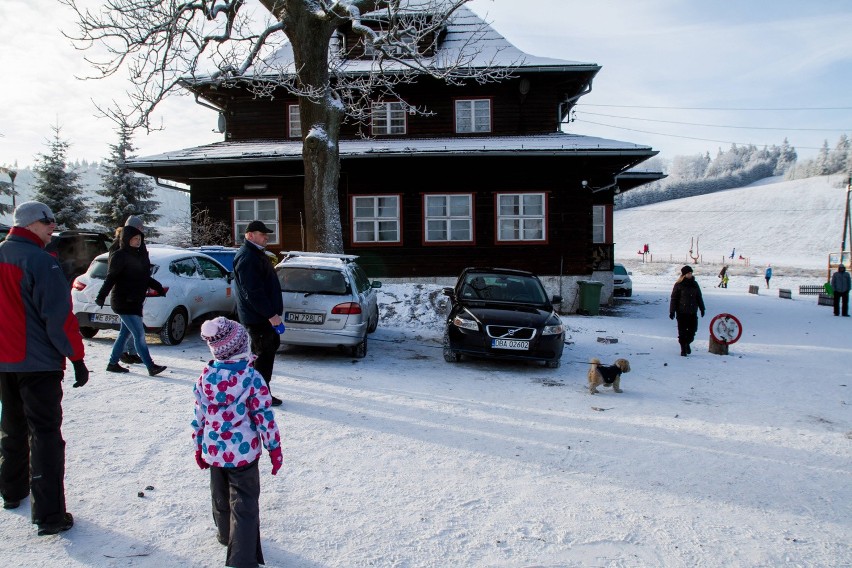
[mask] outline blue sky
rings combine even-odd
[[[832,148],[841,134],[852,135],[852,2],[837,0],[792,1],[764,0],[702,2],[667,0],[600,0],[593,2],[574,0],[475,0],[469,5],[510,41],[530,54],[596,63],[602,66],[590,94],[582,98],[568,131],[651,145],[665,158],[728,148],[731,143],[778,144],[786,137],[802,157],[812,157],[826,139]],[[115,137],[110,121],[96,118],[93,101],[105,102],[120,97],[125,86],[120,79],[82,82],[74,78],[89,73],[81,52],[75,51],[57,30],[72,28],[69,11],[53,0],[4,0],[0,5],[0,68],[6,70],[0,95],[0,165],[31,165],[37,153],[44,152],[53,124],[62,126],[62,137],[71,142],[70,159],[102,160]],[[196,105],[190,96],[170,98],[156,117],[164,132],[136,135],[137,154],[145,155],[219,140],[215,113]]]

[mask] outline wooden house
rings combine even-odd
[[[579,98],[590,91],[600,65],[538,57],[521,52],[467,8],[461,8],[432,45],[436,53],[476,41],[476,64],[512,67],[511,77],[496,83],[453,85],[426,77],[396,87],[401,99],[410,105],[429,109],[430,115],[410,114],[399,100],[376,100],[367,123],[344,123],[341,129],[339,199],[345,253],[357,254],[371,278],[450,282],[464,267],[475,265],[526,269],[541,275],[553,293],[563,296],[563,312],[577,309],[577,280],[602,280],[602,301],[607,302],[612,295],[612,211],[614,194],[660,178],[660,174],[628,171],[658,152],[647,146],[562,132],[562,127]],[[201,103],[219,110],[223,142],[133,159],[128,163],[135,171],[190,186],[192,207],[203,208],[232,227],[235,244],[239,244],[248,221],[259,218],[275,230],[268,247],[273,250],[302,250],[304,241],[302,136],[297,99],[283,90],[261,99],[238,87],[226,88],[199,81],[186,84]],[[351,30],[342,29],[337,38],[337,54],[345,59],[345,73],[368,73],[373,57]],[[283,61],[293,56],[286,46],[275,55]]]

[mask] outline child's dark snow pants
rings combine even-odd
[[[264,563],[261,546],[259,526],[259,500],[260,488],[258,459],[250,464],[234,468],[223,468],[211,466],[210,470],[211,480],[212,510],[218,533],[217,537],[220,543],[227,545],[226,565],[235,568],[254,568]]]

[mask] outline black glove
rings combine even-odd
[[[105,299],[103,298],[98,297],[97,299],[96,297],[95,303],[99,308],[103,308],[105,303]]]
[[[705,312],[706,311],[702,310],[700,312],[701,317],[703,318],[705,316]]]
[[[73,385],[72,384],[73,388],[83,387],[88,381],[89,377],[89,371],[85,365],[84,360],[81,359],[76,361],[72,361],[73,366],[75,375],[75,381]]]
[[[672,311],[669,315],[670,319],[673,320],[675,319],[675,313],[673,312]]]

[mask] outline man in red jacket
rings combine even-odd
[[[83,361],[84,352],[82,338],[72,310],[70,292],[58,260],[43,250],[57,224],[52,211],[42,203],[31,201],[20,204],[14,212],[14,226],[0,246],[0,310],[4,315],[4,325],[0,326],[0,470],[0,489],[5,509],[15,509],[31,493],[31,516],[39,535],[51,535],[71,528],[74,519],[66,510],[64,489],[65,443],[62,437],[62,383],[66,357],[72,361],[76,380],[74,387],[84,386],[89,374]]]

